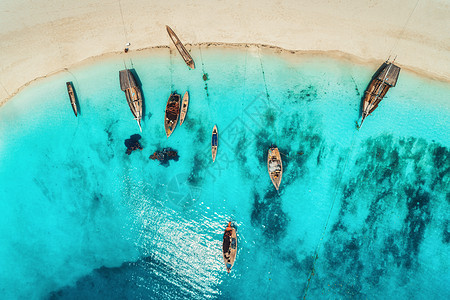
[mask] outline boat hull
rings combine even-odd
[[[180,112],[180,95],[175,93],[174,93],[169,96],[169,98],[166,107],[164,125],[167,138],[172,134],[175,129],[177,125]]]
[[[70,101],[73,111],[76,117],[77,117],[78,112],[77,105],[77,101],[74,90],[72,82],[66,82],[66,84]]]
[[[228,273],[230,272],[235,262],[237,251],[237,238],[236,229],[230,226],[230,222],[229,224],[225,230],[223,238],[223,257],[226,268]]]
[[[211,144],[212,158],[213,162],[215,161],[217,153],[218,145],[218,132],[216,124],[213,129],[212,136]]]
[[[141,90],[137,83],[136,79],[130,70],[126,69],[119,72],[119,77],[121,88],[125,93],[127,102],[132,113],[134,117],[137,122],[140,129],[142,131],[140,123],[142,118],[143,104],[143,98]]]
[[[385,96],[390,88],[395,86],[400,72],[400,68],[392,63],[385,62],[379,69],[374,76],[368,86],[365,92],[364,97],[362,101],[362,116],[361,124],[358,126],[361,127],[366,117],[373,113]]]
[[[271,147],[268,152],[268,157],[267,162],[268,172],[271,180],[276,190],[279,190],[283,173],[283,169],[281,157],[280,153],[277,147]]]
[[[190,93],[186,92],[183,97],[181,109],[180,116],[180,126],[182,125],[185,119],[185,117],[187,113],[189,102],[189,94]]]
[[[175,33],[170,27],[166,25],[166,28],[169,35],[175,46],[187,65],[192,69],[195,69],[195,64],[191,56]]]

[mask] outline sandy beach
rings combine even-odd
[[[450,4],[444,0],[418,1],[403,0],[397,1],[350,0],[336,1],[277,1],[263,3],[253,0],[234,3],[219,1],[145,1],[141,0],[127,1],[97,1],[81,0],[76,2],[7,0],[0,3],[0,104],[4,103],[33,80],[61,71],[92,57],[100,58],[104,54],[121,53],[127,42],[131,43],[130,52],[151,47],[166,46],[171,44],[164,25],[170,25],[184,42],[191,45],[224,44],[257,44],[274,46],[293,51],[313,51],[338,55],[365,63],[380,63],[388,58],[397,55],[397,63],[402,67],[439,80],[450,81]]]

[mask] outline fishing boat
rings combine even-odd
[[[374,76],[367,89],[364,96],[362,106],[362,117],[361,124],[357,127],[361,127],[366,117],[370,115],[378,106],[390,88],[395,86],[400,72],[400,67],[393,64],[395,60],[391,63],[388,61],[385,62]]]
[[[213,129],[212,136],[211,144],[212,156],[213,162],[214,162],[216,157],[218,145],[218,132],[216,124]]]
[[[75,115],[77,118],[78,111],[77,106],[77,102],[73,86],[72,82],[66,82],[66,84],[68,92],[71,105]]]
[[[189,101],[189,94],[190,93],[186,92],[183,97],[181,109],[180,116],[180,127],[183,123],[188,109]]]
[[[167,31],[175,46],[187,65],[192,69],[195,69],[195,64],[191,56],[175,33],[170,27],[166,25],[166,27]]]
[[[177,125],[180,112],[180,95],[176,93],[172,93],[169,97],[166,107],[165,114],[165,122],[164,120],[165,131],[168,138],[171,134],[172,134],[175,129]]]
[[[141,91],[134,76],[130,70],[126,69],[119,72],[119,76],[121,89],[125,92],[127,102],[132,113],[134,117],[138,124],[140,131],[142,131],[141,124],[140,124],[142,117],[143,99]]]
[[[278,192],[279,188],[281,182],[283,171],[282,162],[279,150],[276,146],[272,145],[268,151],[268,158],[267,163],[269,175],[273,184]]]
[[[232,267],[233,267],[235,260],[237,252],[237,239],[236,230],[235,228],[231,226],[231,222],[228,222],[228,225],[225,230],[223,238],[223,257],[225,265],[227,269],[227,272],[230,273]]]

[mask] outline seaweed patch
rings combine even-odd
[[[364,142],[353,167],[352,176],[342,182],[342,193],[340,199],[340,210],[331,230],[329,239],[325,243],[326,263],[334,280],[331,285],[341,287],[333,292],[343,296],[349,293],[363,297],[362,282],[368,283],[370,288],[376,288],[383,276],[390,276],[384,270],[389,265],[407,272],[413,272],[419,267],[418,260],[422,243],[426,237],[426,229],[435,214],[441,214],[438,204],[445,202],[442,190],[448,190],[449,184],[446,178],[450,164],[448,160],[448,149],[434,143],[429,143],[423,139],[409,138],[395,138],[389,134],[364,141]],[[356,215],[366,214],[365,222],[357,226],[349,221]],[[442,232],[442,240],[448,242],[448,223]],[[373,251],[373,245],[379,245],[380,251]],[[373,260],[379,261],[376,265],[364,262]]]
[[[286,92],[285,98],[286,98],[292,103],[299,103],[304,101],[309,102],[313,101],[317,99],[317,87],[316,89],[313,85],[309,85],[301,90],[299,86],[294,87],[296,88],[291,90],[291,89]]]
[[[201,175],[202,170],[205,168],[206,162],[204,156],[200,154],[196,154],[193,158],[193,160],[190,174],[188,178],[188,182],[192,185],[194,185],[198,186],[202,182],[203,178]]]
[[[253,204],[251,215],[251,222],[254,227],[261,228],[265,237],[270,240],[278,240],[282,238],[286,235],[288,220],[286,213],[282,210],[281,203],[281,199],[276,190],[270,189],[262,199],[256,191],[254,191]]]

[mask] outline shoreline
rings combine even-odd
[[[293,55],[315,57],[322,57],[345,61],[348,63],[354,63],[360,65],[373,65],[377,67],[385,60],[380,60],[372,58],[367,59],[348,53],[337,50],[296,50],[286,49],[278,46],[266,44],[245,43],[202,42],[204,43],[186,43],[184,45],[190,48],[194,47],[219,48],[243,50],[249,48],[256,48],[266,50],[271,50],[273,55],[281,54],[282,55]],[[0,108],[30,85],[52,76],[68,71],[73,68],[76,68],[110,58],[124,56],[128,56],[132,58],[134,52],[141,54],[146,51],[151,51],[157,49],[171,49],[171,46],[163,45],[155,46],[145,47],[132,50],[126,54],[122,51],[107,52],[78,61],[68,66],[51,72],[45,75],[37,77],[23,84],[12,92],[7,90],[0,81],[0,87],[5,91],[8,96],[0,100]],[[443,83],[450,83],[450,78],[410,66],[400,64],[396,63],[402,68],[402,71],[406,71],[424,79],[436,81]],[[177,56],[180,55],[175,50]]]

